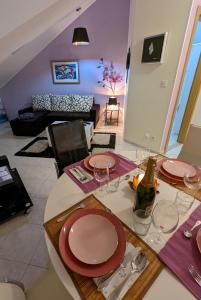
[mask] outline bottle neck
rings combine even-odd
[[[141,182],[144,186],[154,186],[154,174],[156,163],[156,159],[154,157],[150,157],[148,161],[147,168],[144,176]]]

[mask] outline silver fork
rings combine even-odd
[[[193,278],[197,283],[201,288],[201,276],[198,271],[194,268],[195,267],[191,265],[190,264],[188,268],[189,272]]]
[[[80,170],[75,167],[72,169],[78,174],[80,182],[81,181],[85,181],[87,178],[85,175],[80,172]]]

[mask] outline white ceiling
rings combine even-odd
[[[77,7],[82,7],[82,14],[95,0],[26,0],[1,0],[0,3],[0,88],[2,87],[13,77],[55,38],[78,17],[76,10]]]
[[[32,1],[28,0],[1,0],[0,3],[0,38],[1,38],[36,15],[44,10],[54,3],[58,1],[59,0],[36,0]]]

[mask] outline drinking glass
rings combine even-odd
[[[149,157],[149,152],[145,149],[137,149],[136,152],[136,157],[135,161],[137,165],[140,165],[145,159]]]
[[[94,176],[95,180],[99,183],[99,189],[98,187],[97,192],[98,196],[104,196],[106,189],[107,188],[103,185],[108,182],[109,178],[109,166],[108,164],[104,165],[102,163],[98,163],[98,162],[94,164]]]
[[[147,216],[145,212],[145,210],[139,209],[135,211],[134,210],[133,222],[133,226],[134,230],[138,235],[142,235],[142,236],[146,235],[149,229],[151,222],[152,221],[151,216]]]
[[[191,207],[194,201],[194,197],[193,197],[190,195],[189,195],[182,191],[178,191],[176,195],[175,201],[175,205],[177,206],[178,211],[180,215],[184,215]]]
[[[201,187],[201,171],[196,167],[195,166],[196,171],[196,175],[194,176],[190,175],[192,174],[186,173],[185,172],[184,177],[183,179],[184,183],[189,189],[194,190],[199,190]]]
[[[116,192],[118,189],[120,181],[120,177],[118,176],[117,178],[113,179],[109,182],[108,181],[107,190],[109,192]]]
[[[157,230],[157,232],[153,232],[149,234],[148,240],[152,243],[159,244],[161,244],[163,240],[161,233],[169,233],[175,230],[178,224],[179,220],[179,214],[176,205],[171,202],[167,200],[160,200],[155,206],[152,213],[152,218],[153,224]]]

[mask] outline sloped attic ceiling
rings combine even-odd
[[[78,14],[75,8],[82,7],[81,14],[92,4],[97,0],[28,0],[1,0],[0,7],[0,88],[2,87],[13,77],[55,38],[78,17]]]

